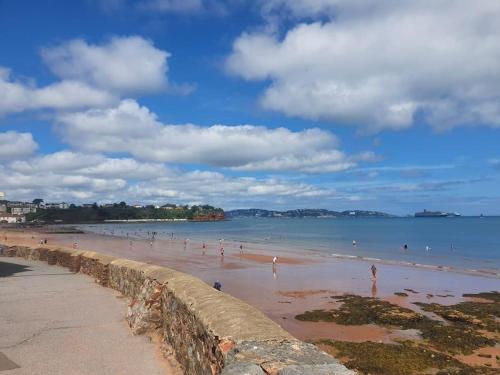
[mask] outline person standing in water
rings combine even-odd
[[[274,268],[276,265],[277,259],[279,259],[275,256],[274,256],[272,261],[273,265]]]
[[[357,243],[356,240],[353,240],[352,242],[352,246],[355,247],[356,247]]]
[[[213,288],[219,291],[221,291],[222,286],[220,282],[218,280],[214,283]]]
[[[202,247],[202,252],[204,256],[206,250],[206,246],[205,242],[203,242]]]
[[[374,279],[376,279],[377,269],[375,265],[373,264],[372,263],[371,270],[372,274]]]

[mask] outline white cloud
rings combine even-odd
[[[11,79],[10,72],[8,69],[0,67],[0,115],[14,112],[21,112],[27,110],[50,108],[63,110],[90,107],[98,107],[113,104],[119,99],[111,94],[101,90],[95,89],[82,82],[68,80],[55,83],[41,88]]]
[[[203,14],[228,15],[228,8],[233,5],[237,5],[239,0],[235,1],[207,0],[143,0],[137,3],[137,8],[145,11],[157,13],[158,12],[165,13],[169,13],[177,15],[196,15]]]
[[[326,189],[303,183],[289,182],[273,178],[235,177],[229,177],[217,172],[205,171],[182,172],[171,172],[153,181],[132,186],[129,190],[129,195],[132,199],[158,201],[165,199],[173,199],[177,201],[192,202],[214,202],[225,206],[230,205],[240,205],[244,202],[263,202],[267,200],[276,200],[284,197],[304,201],[317,199],[335,195],[335,191],[331,189]]]
[[[334,189],[325,189],[301,182],[280,180],[276,178],[234,177],[211,171],[185,171],[169,169],[162,165],[140,163],[131,159],[117,159],[107,158],[101,155],[89,155],[63,151],[30,159],[26,162],[18,161],[8,164],[0,164],[0,178],[3,190],[13,199],[26,199],[30,200],[34,197],[41,197],[48,201],[64,201],[90,202],[94,201],[109,202],[125,200],[129,202],[158,203],[169,201],[180,203],[212,203],[225,206],[230,205],[234,207],[253,202],[262,203],[284,198],[293,198],[295,202],[309,202],[335,195]]]
[[[66,150],[32,158],[28,160],[16,160],[8,166],[15,172],[28,174],[39,173],[58,173],[96,177],[99,178],[118,178],[130,180],[142,180],[156,178],[167,171],[163,164],[151,163],[142,163],[130,158],[111,158],[98,154],[85,154]]]
[[[37,143],[33,139],[31,133],[21,133],[13,131],[6,132],[0,133],[0,161],[5,161],[29,157],[38,147]]]
[[[146,107],[142,107],[132,100],[124,100],[117,108],[90,110],[82,112],[61,114],[58,118],[58,129],[64,140],[74,147],[87,153],[116,152],[130,153],[133,157],[143,160],[157,162],[201,164],[244,171],[279,171],[332,172],[347,169],[356,165],[356,158],[347,156],[338,149],[338,140],[332,133],[317,129],[294,131],[284,128],[273,129],[260,126],[246,125],[235,126],[217,125],[206,127],[191,125],[163,125]]]
[[[181,13],[189,13],[201,11],[203,8],[203,0],[146,0],[140,3],[140,7],[144,9],[158,11],[162,12]]]
[[[105,44],[99,45],[92,45],[81,39],[74,40],[57,47],[42,49],[42,57],[53,73],[62,79],[75,80],[86,83],[91,86],[107,91],[122,94],[157,92],[167,87],[167,73],[168,69],[167,60],[170,54],[155,47],[152,42],[141,37],[135,36],[128,37],[115,37]]]
[[[416,115],[420,112],[435,128],[444,129],[459,125],[486,125],[500,128],[500,22],[500,2],[493,0],[486,0],[479,3],[462,0],[445,0],[432,2],[383,0],[375,2],[336,0],[296,1],[272,0],[263,8],[268,12],[285,9],[297,19],[317,17],[327,21],[297,24],[285,33],[283,39],[267,31],[244,33],[235,41],[232,52],[227,61],[227,70],[248,80],[270,80],[270,84],[262,95],[261,102],[263,107],[290,115],[313,119],[326,119],[337,123],[354,124],[368,132],[383,129],[403,129],[412,125]]]
[[[170,54],[155,47],[150,41],[138,36],[116,37],[101,45],[93,45],[79,39],[70,41],[59,46],[41,50],[43,60],[60,80],[39,88],[32,82],[14,80],[9,69],[0,66],[0,115],[38,109],[75,110],[86,108],[100,108],[117,104],[121,97],[157,92],[168,89],[172,93],[187,95],[195,89],[195,84],[175,84],[169,85],[167,76],[168,70],[167,60]]]

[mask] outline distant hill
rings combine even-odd
[[[260,209],[236,209],[238,210],[226,211],[225,213],[227,218],[234,217],[278,217],[297,218],[312,217],[316,218],[339,217],[395,217],[395,216],[387,213],[375,211],[352,210],[346,211],[332,211],[324,209],[300,209],[283,211],[279,211]]]
[[[26,216],[28,221],[33,221],[50,223],[54,222],[71,223],[85,223],[100,222],[118,220],[166,220],[181,219],[197,221],[217,221],[224,220],[224,211],[220,208],[213,207],[208,205],[198,206],[184,206],[166,205],[161,208],[156,208],[155,206],[133,207],[124,202],[117,204],[112,204],[105,206],[99,206],[95,204],[83,207],[71,205],[68,209],[38,209],[35,213],[31,213]]]

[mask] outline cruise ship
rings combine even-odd
[[[429,211],[425,210],[422,212],[418,212],[413,215],[416,217],[448,217],[449,215],[448,213],[439,211]]]

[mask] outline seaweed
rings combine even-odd
[[[395,326],[407,329],[415,328],[416,323],[429,318],[412,310],[395,305],[385,301],[374,298],[351,295],[332,297],[344,303],[339,309],[331,311],[332,316],[334,321],[339,324],[350,325],[373,324],[388,326]]]
[[[492,291],[490,292],[484,292],[472,294],[463,294],[463,297],[480,298],[486,299],[495,302],[500,302],[500,292],[496,291]]]
[[[295,316],[296,319],[301,321],[318,322],[322,321],[323,322],[334,322],[335,320],[332,312],[331,311],[319,310],[314,310],[312,311],[306,311],[305,313],[301,314]]]
[[[408,297],[408,294],[403,292],[395,292],[394,295],[402,297]]]
[[[412,289],[406,288],[404,290],[414,294],[417,294],[420,293]]]
[[[386,344],[370,342],[356,343],[346,342],[331,340],[322,340],[317,343],[324,349],[341,358],[346,366],[363,374],[382,375],[421,374],[426,370],[451,370],[458,374],[460,370],[464,370],[467,366],[455,359],[447,355],[442,354],[408,342],[403,342],[400,344]],[[334,350],[328,350],[328,345]]]
[[[485,336],[472,329],[468,329],[464,327],[453,325],[434,324],[420,328],[423,338],[427,340],[428,344],[438,350],[445,352],[456,354],[472,354],[474,350],[484,347],[496,345],[496,341]]]
[[[476,318],[469,316],[445,313],[450,306],[444,306],[437,304],[416,303],[426,311],[432,311],[450,321],[448,325],[406,308],[401,307],[379,299],[352,295],[331,297],[343,302],[337,310],[312,310],[296,316],[297,320],[317,322],[333,322],[344,325],[352,325],[375,324],[382,326],[396,327],[402,329],[418,329],[427,345],[441,351],[456,354],[469,354],[478,348],[495,345],[496,341],[483,335],[479,330],[492,324],[499,324],[493,320],[485,320],[488,324],[479,324]],[[457,319],[462,316],[463,320]],[[450,319],[455,316],[455,320]],[[474,321],[475,325],[470,323]]]
[[[477,302],[463,302],[453,305],[446,306],[435,303],[426,304],[426,303],[415,302],[415,305],[419,306],[425,311],[432,312],[440,316],[450,322],[468,327],[472,325],[479,329],[483,329],[491,332],[498,333],[500,330],[500,323],[496,318],[500,318],[500,302],[485,303]]]
[[[321,340],[314,343],[324,350],[336,356],[348,367],[355,370],[361,374],[382,375],[410,375],[428,373],[436,373],[440,375],[492,375],[497,373],[495,369],[483,367],[473,367],[465,364],[448,355],[440,353],[409,341],[405,341],[398,344],[388,344],[369,342],[356,343],[331,340]]]

